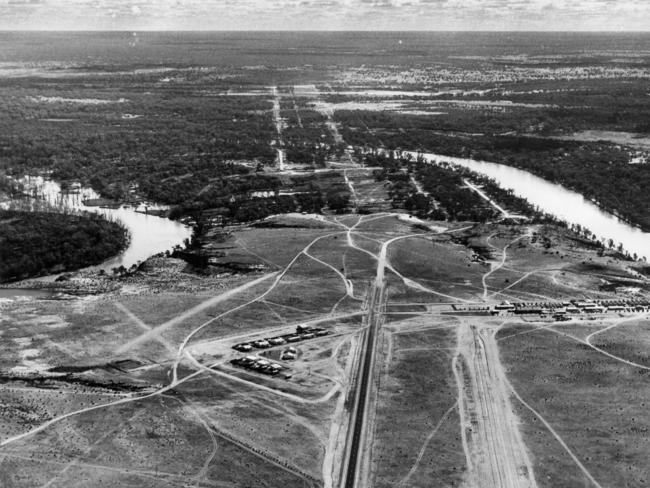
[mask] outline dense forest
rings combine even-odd
[[[239,223],[255,221],[277,213],[300,212],[319,213],[326,208],[334,212],[342,212],[348,207],[350,199],[349,189],[340,173],[335,171],[301,175],[283,176],[261,173],[252,173],[235,177],[227,176],[215,178],[193,197],[173,207],[170,212],[170,218],[174,219],[189,216],[200,225]]]
[[[402,207],[413,212],[420,217],[427,217],[438,220],[469,221],[475,221],[484,222],[498,216],[498,212],[476,193],[467,187],[460,172],[447,165],[431,165],[406,159],[394,159],[381,156],[370,156],[367,161],[370,165],[383,165],[383,170],[377,172],[376,176],[379,181],[388,180],[391,184],[389,192],[394,207]],[[419,181],[425,193],[419,193],[411,182],[411,176]]]
[[[121,251],[128,242],[128,231],[117,223],[111,222],[98,215],[88,213],[79,215],[44,212],[32,212],[13,210],[0,210],[0,282],[7,282],[25,278],[78,269],[100,263]]]
[[[292,97],[290,101],[283,101],[281,115],[285,123],[282,132],[282,138],[288,161],[295,164],[312,165],[321,167],[325,165],[327,158],[335,154],[339,155],[343,152],[343,147],[338,147],[330,131],[325,124],[327,118],[309,106],[309,99]]]
[[[149,93],[151,84],[135,82],[123,91],[119,100],[111,90],[82,89],[71,81],[65,81],[54,91],[47,86],[40,89],[21,89],[0,104],[0,171],[17,176],[47,172],[57,181],[74,180],[92,187],[104,197],[119,200],[126,198],[132,191],[149,200],[169,204],[177,204],[193,198],[212,178],[254,171],[258,165],[272,165],[277,154],[271,145],[275,132],[270,100],[264,98],[248,97],[194,95],[190,92],[159,90]],[[60,95],[69,91],[71,97],[80,96],[107,101],[96,105],[60,101],[47,95]]]

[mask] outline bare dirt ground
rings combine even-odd
[[[459,404],[462,427],[463,443],[467,458],[471,461],[466,482],[466,486],[485,487],[537,487],[532,463],[518,426],[519,422],[510,401],[510,394],[505,373],[501,365],[494,335],[498,325],[479,324],[467,322],[459,326],[457,349],[454,355],[455,376],[463,383],[459,387]]]

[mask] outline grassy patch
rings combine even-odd
[[[409,334],[393,335],[394,345],[387,372],[381,377],[377,409],[375,437],[373,448],[375,487],[395,487],[408,476],[407,486],[430,486],[432,479],[438,483],[456,486],[462,478],[465,462],[460,440],[460,428],[455,410],[449,411],[456,401],[456,388],[453,378],[449,355],[435,349],[412,350],[413,343],[422,348],[447,348],[455,345],[455,336],[452,330],[432,330]],[[440,424],[439,430],[434,434],[434,429]]]
[[[650,324],[647,319],[622,324],[615,328],[607,331],[592,338],[591,343],[596,346],[614,355],[650,368]]]
[[[647,434],[650,427],[646,414],[650,394],[646,388],[648,376],[646,372],[613,360],[582,344],[548,331],[542,331],[533,334],[517,335],[500,342],[501,355],[515,390],[547,420],[596,479],[604,486],[642,487],[646,485],[650,475],[647,456],[650,445]],[[550,441],[540,422],[526,415],[522,420],[526,443],[533,453],[538,483],[544,487],[584,487],[584,479],[580,476],[568,479],[565,470],[567,455],[557,442]],[[556,462],[558,458],[566,460],[560,464]]]

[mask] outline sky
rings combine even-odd
[[[295,30],[563,30],[650,31],[650,0],[0,0],[0,30]]]

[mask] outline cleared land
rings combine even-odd
[[[278,486],[340,486],[351,448],[352,406],[361,385],[356,376],[368,325],[373,322],[379,335],[370,372],[357,477],[359,486],[585,486],[642,486],[646,475],[643,458],[647,450],[644,379],[647,371],[647,317],[627,314],[554,323],[540,317],[525,318],[476,316],[462,312],[463,307],[489,307],[504,300],[572,299],[577,290],[595,297],[619,298],[643,295],[603,284],[638,278],[624,264],[568,239],[564,232],[540,226],[470,225],[442,228],[439,224],[414,222],[400,214],[276,217],[274,227],[232,228],[233,258],[253,253],[266,269],[244,275],[198,277],[175,258],[156,258],[133,275],[118,280],[112,292],[93,297],[3,303],[1,323],[4,348],[0,389],[3,423],[0,435],[1,470],[5,486]],[[325,335],[241,352],[232,347],[274,337],[296,335],[298,326],[327,331]],[[231,363],[250,354],[281,366],[277,375]],[[552,238],[553,254],[536,236],[542,232]],[[484,264],[474,258],[480,245],[489,250]],[[370,290],[383,296],[373,304]]]

